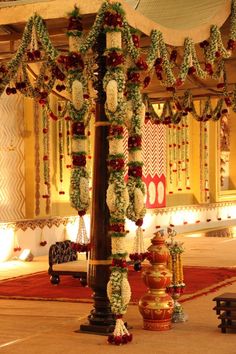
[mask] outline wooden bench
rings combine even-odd
[[[229,329],[235,330],[236,328],[236,293],[225,293],[221,295],[214,298],[213,301],[216,301],[216,305],[213,309],[215,310],[217,315],[219,315],[218,317],[221,321],[221,322],[217,328],[221,328],[221,333],[226,333],[226,330]]]
[[[49,266],[48,273],[50,276],[50,280],[52,284],[56,285],[60,283],[60,276],[65,275],[70,275],[74,277],[74,278],[78,278],[83,286],[87,285],[87,260],[82,260],[78,260],[78,254],[76,250],[72,247],[73,243],[69,240],[57,242],[49,247]],[[86,259],[88,255],[86,253]]]

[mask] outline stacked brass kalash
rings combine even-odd
[[[183,249],[182,245],[174,241],[175,231],[171,229],[168,229],[168,235],[171,241],[165,241],[163,230],[157,231],[151,241],[151,245],[148,249],[147,257],[152,266],[144,267],[142,274],[143,281],[148,288],[148,292],[143,295],[139,302],[139,310],[143,318],[143,323],[144,329],[150,330],[161,331],[170,329],[172,326],[172,322],[182,322],[186,320],[182,307],[177,301],[184,288],[182,263],[181,256]]]

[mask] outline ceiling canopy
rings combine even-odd
[[[155,23],[154,27],[160,29],[162,32],[166,43],[172,45],[182,45],[185,38],[190,36],[194,41],[196,43],[201,42],[209,37],[210,26],[213,24],[221,27],[228,17],[230,13],[231,0],[227,0],[178,0],[126,0],[127,3],[143,15],[147,17]]]

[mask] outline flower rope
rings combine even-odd
[[[37,217],[40,213],[40,148],[39,131],[40,133],[39,124],[39,109],[38,102],[34,102],[34,128],[35,142],[34,146],[35,164],[35,214]]]
[[[174,129],[172,124],[171,123],[168,127],[168,144],[169,162],[169,193],[170,195],[173,194],[174,190],[173,179],[173,168],[172,170],[173,164],[173,129]]]
[[[88,93],[87,82],[84,72],[84,61],[82,55],[77,51],[80,47],[82,39],[82,31],[83,29],[78,8],[75,6],[73,11],[69,15],[68,27],[67,32],[69,39],[69,52],[67,56],[61,55],[56,59],[60,70],[67,75],[67,86],[68,90],[71,95],[71,101],[68,105],[68,109],[71,120],[71,135],[72,139],[71,146],[71,156],[72,160],[70,184],[70,199],[72,207],[76,209],[80,218],[76,244],[72,246],[77,248],[78,251],[86,251],[89,247],[88,238],[83,218],[87,211],[90,203],[89,186],[89,174],[86,167],[86,161],[87,149],[86,142],[87,138],[85,132],[85,124],[89,111],[90,106]]]
[[[126,328],[122,318],[126,311],[131,295],[131,291],[127,276],[128,271],[127,267],[126,258],[127,254],[125,242],[125,214],[129,201],[129,197],[124,178],[125,170],[124,141],[124,134],[125,100],[124,95],[125,81],[124,64],[121,35],[123,28],[124,13],[120,8],[119,4],[112,4],[106,11],[104,19],[104,29],[106,33],[106,52],[105,50],[107,71],[103,79],[103,86],[106,93],[105,112],[110,123],[108,141],[109,139],[109,148],[108,163],[109,179],[106,200],[110,213],[109,232],[111,236],[112,248],[112,264],[110,278],[107,287],[107,294],[111,305],[111,309],[115,316],[116,322],[114,332],[108,338],[109,343],[118,345],[125,344],[132,340],[132,336]]]
[[[143,220],[146,210],[144,201],[145,191],[144,183],[142,181],[142,168],[143,164],[142,157],[142,128],[145,118],[145,105],[142,101],[141,88],[141,71],[147,69],[147,63],[140,58],[127,70],[127,110],[125,122],[129,134],[128,141],[128,177],[127,186],[129,194],[129,205],[126,214],[129,219],[135,222],[137,226],[134,244],[134,251],[130,254],[130,258],[134,263],[134,270],[140,270],[142,261],[146,258],[146,253],[144,252],[143,239],[143,232],[142,228]]]
[[[44,189],[45,191],[42,197],[46,200],[46,209],[45,207],[46,214],[49,214],[51,206],[51,189],[50,168],[50,145],[49,141],[50,131],[50,127],[48,115],[45,107],[44,106],[42,111],[43,125],[43,165],[44,185]]]

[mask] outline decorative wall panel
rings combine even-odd
[[[0,99],[0,122],[1,126],[0,133],[0,221],[8,221],[21,219],[25,217],[25,198],[24,169],[24,126],[23,103],[23,98],[19,95],[14,95],[8,96],[4,94]]]
[[[149,121],[144,125],[143,130],[142,144],[143,148],[143,159],[144,163],[143,172],[143,180],[145,184],[147,189],[147,193],[146,206],[149,209],[165,207],[166,205],[166,159],[167,161],[166,152],[166,127],[163,125],[154,125]]]

